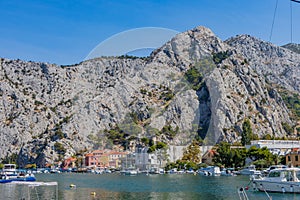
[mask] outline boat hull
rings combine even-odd
[[[287,193],[300,193],[300,182],[284,182],[278,181],[278,182],[262,180],[253,180],[253,188],[259,191],[266,192],[264,191],[268,192]]]
[[[4,179],[0,179],[0,183],[8,183],[18,181],[18,182],[22,181],[27,182],[31,182],[36,181],[36,178],[32,176],[28,176],[30,177],[22,177],[16,178]]]

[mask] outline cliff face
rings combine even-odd
[[[130,140],[132,144],[140,138],[154,138],[172,145],[186,145],[197,135],[203,138],[206,144],[214,144],[221,141],[235,142],[240,140],[243,122],[246,118],[250,119],[254,134],[261,136],[268,134],[280,137],[288,134],[281,124],[292,124],[288,110],[281,97],[269,82],[278,84],[292,91],[299,93],[299,55],[283,48],[246,36],[240,36],[223,42],[208,29],[199,27],[192,30],[179,34],[160,48],[154,51],[148,59],[119,57],[101,58],[87,61],[71,66],[58,66],[50,64],[0,59],[0,120],[1,145],[6,148],[0,148],[0,159],[9,156],[13,153],[19,155],[19,163],[35,162],[41,165],[52,159],[61,159],[94,148],[108,146]]]
[[[290,50],[294,52],[299,54],[300,52],[300,44],[290,43],[287,44],[282,46],[282,47]]]
[[[243,56],[247,59],[251,68],[255,70],[259,75],[263,76],[272,83],[280,85],[286,88],[291,91],[300,92],[300,54],[294,51],[287,49],[290,45],[287,45],[286,48],[280,47],[267,42],[262,41],[256,38],[252,37],[248,35],[241,35],[236,37],[228,39],[226,42],[234,48]]]

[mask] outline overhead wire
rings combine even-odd
[[[290,27],[291,31],[290,29],[291,45],[293,42],[293,16],[292,1],[294,0],[291,0],[290,3],[290,22],[291,22]]]
[[[293,42],[293,2],[300,3],[300,0],[290,0],[290,38],[292,44]],[[276,0],[276,3],[274,12],[272,22],[270,35],[269,40],[270,43],[272,39],[273,32],[275,21],[277,10],[278,4],[278,0]]]
[[[271,28],[271,34],[270,32],[269,42],[271,42],[273,31],[275,20],[277,9],[278,4],[278,0],[276,0],[276,4],[273,17]]]

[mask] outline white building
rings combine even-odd
[[[136,147],[135,156],[135,162],[136,168],[137,168],[142,171],[152,169],[150,168],[155,168],[162,167],[162,159],[160,155],[160,151],[156,150],[158,151],[152,153],[148,153],[148,147],[138,146]]]
[[[256,141],[251,141],[251,143],[250,145],[246,145],[247,150],[248,149],[253,146],[256,146],[257,148],[261,148],[265,147],[270,150],[273,154],[281,155],[285,155],[291,151],[291,149],[296,148],[300,148],[300,141],[294,140],[254,140]]]

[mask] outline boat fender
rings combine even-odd
[[[290,188],[290,192],[294,192],[293,186],[291,184]]]
[[[254,183],[252,185],[254,190],[257,190],[257,186],[256,182],[252,182]]]
[[[283,193],[285,193],[285,188],[283,187],[281,188]]]
[[[255,177],[254,175],[250,175],[250,181],[252,181],[256,178]]]

